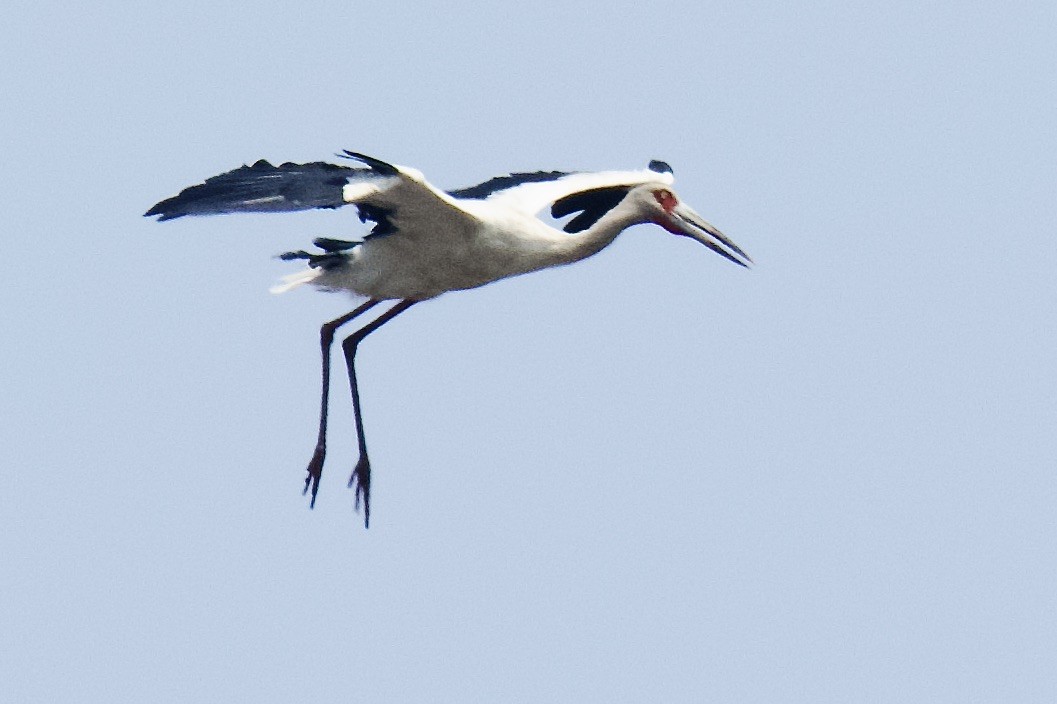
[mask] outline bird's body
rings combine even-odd
[[[453,217],[430,236],[415,239],[392,236],[374,237],[351,249],[342,265],[320,270],[311,283],[325,289],[346,289],[368,298],[425,300],[449,291],[475,288],[499,279],[571,261],[570,240],[535,218],[518,213],[488,212],[496,209],[485,203],[475,203],[453,212]],[[397,216],[392,222],[399,232],[405,225]]]
[[[318,162],[275,166],[262,161],[216,176],[152,207],[147,213],[166,220],[183,216],[243,212],[275,212],[356,205],[361,220],[374,222],[374,228],[359,242],[318,237],[314,242],[319,251],[290,251],[281,258],[307,260],[308,268],[286,277],[273,291],[281,292],[306,283],[325,290],[347,291],[370,300],[351,313],[323,326],[324,382],[319,438],[306,482],[314,501],[324,456],[329,372],[329,348],[335,329],[385,299],[401,302],[343,343],[352,386],[361,458],[350,484],[357,484],[357,496],[369,501],[369,473],[353,360],[359,340],[415,303],[449,291],[471,289],[507,277],[574,262],[597,253],[633,224],[653,222],[673,233],[688,236],[740,266],[751,260],[742,250],[683,203],[669,190],[674,178],[667,164],[655,161],[642,171],[515,173],[470,187],[447,192],[430,185],[419,171],[346,151],[343,156],[365,163],[367,169]],[[574,215],[559,230],[537,217],[548,206],[554,219]]]

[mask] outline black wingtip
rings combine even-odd
[[[651,160],[648,165],[649,170],[659,173],[675,174],[672,168],[667,162],[659,160]]]
[[[143,214],[143,217],[150,217],[159,216],[157,221],[161,222],[178,218],[188,214],[184,212],[171,209],[176,205],[177,198],[175,197],[161,201],[150,208],[147,212]]]

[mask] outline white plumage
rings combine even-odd
[[[452,290],[470,289],[507,277],[577,261],[600,251],[631,225],[650,222],[695,240],[742,267],[752,260],[726,236],[678,199],[670,188],[675,178],[666,163],[653,161],[648,169],[637,171],[516,173],[466,188],[446,192],[431,185],[420,172],[348,151],[343,156],[367,165],[357,168],[320,162],[274,166],[262,161],[216,176],[152,207],[146,214],[164,220],[185,216],[241,212],[276,212],[355,205],[362,220],[374,222],[374,229],[360,241],[317,238],[318,252],[290,251],[282,258],[307,260],[308,268],[287,276],[271,290],[279,293],[307,283],[326,290],[345,290],[369,299],[367,303],[322,327],[323,383],[319,437],[304,489],[311,490],[314,504],[324,458],[329,380],[329,349],[335,329],[384,300],[399,300],[391,309],[349,337],[342,343],[350,376],[361,457],[350,481],[365,504],[365,524],[369,519],[370,476],[353,361],[359,340],[414,304]],[[539,218],[540,212],[549,207],[554,218],[573,216],[559,230]]]

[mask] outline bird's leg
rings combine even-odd
[[[330,350],[336,330],[343,325],[377,304],[379,300],[371,300],[345,315],[324,324],[320,331],[320,342],[322,357],[322,383],[321,404],[318,439],[313,455],[307,467],[307,474],[303,493],[311,492],[310,507],[314,507],[317,494],[326,452],[326,438],[330,376]]]
[[[411,300],[403,300],[373,321],[346,338],[342,344],[349,377],[354,410],[359,449],[359,459],[349,481],[349,487],[355,487],[355,505],[358,511],[362,496],[364,506],[365,528],[369,527],[370,507],[370,468],[365,439],[357,381],[354,362],[359,343],[369,334],[412,306],[417,301]]]

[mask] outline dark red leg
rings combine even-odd
[[[403,300],[373,321],[346,338],[342,344],[348,372],[354,409],[360,456],[357,464],[349,480],[349,487],[355,487],[355,504],[358,511],[362,496],[364,506],[365,528],[369,527],[370,507],[370,466],[367,451],[354,360],[359,343],[368,335],[416,303],[412,300]]]
[[[322,386],[319,430],[316,447],[307,469],[307,474],[303,493],[311,492],[310,507],[314,507],[326,453],[326,439],[330,376],[330,350],[336,330],[343,325],[378,304],[379,300],[370,300],[349,313],[322,325],[320,333],[320,342],[322,357]]]

